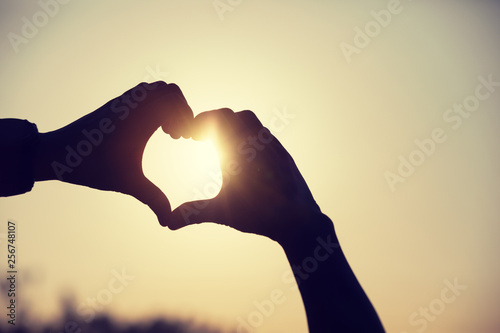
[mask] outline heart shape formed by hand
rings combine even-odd
[[[160,224],[175,229],[194,223],[214,222],[233,227],[241,231],[255,233],[275,239],[283,227],[278,224],[294,220],[306,220],[303,215],[319,211],[306,184],[291,157],[271,133],[262,125],[252,111],[233,112],[230,108],[204,112],[194,117],[192,111],[178,86],[161,82],[150,84],[140,84],[102,106],[95,111],[56,131],[40,134],[40,141],[35,160],[36,180],[58,179],[65,182],[103,190],[114,191],[130,195],[148,205],[157,216]],[[195,170],[194,166],[206,165],[207,154],[199,151],[176,151],[170,155],[164,155],[158,146],[155,156],[165,156],[166,161],[160,170],[165,170],[177,180],[184,179],[195,181],[190,184],[168,184],[167,191],[175,191],[195,200],[183,203],[173,211],[165,193],[144,175],[143,158],[146,145],[153,134],[160,127],[174,139],[191,137],[196,141],[211,140],[217,149],[219,169],[215,167],[216,162],[212,154],[212,169],[204,174],[210,179],[203,181],[193,174],[186,174],[187,169]],[[203,156],[201,160],[180,164],[182,170],[171,170],[182,156]],[[195,145],[200,143],[184,141],[184,145]]]

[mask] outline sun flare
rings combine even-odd
[[[202,174],[207,174],[211,173],[215,170],[219,170],[219,153],[212,142],[209,139],[204,141],[198,141],[193,145],[192,150],[190,154],[194,160],[193,168]],[[221,185],[221,182],[218,182],[218,185]]]
[[[192,139],[183,139],[173,140],[159,129],[151,138],[146,147],[143,158],[143,167],[145,175],[162,190],[167,196],[173,208],[179,205],[183,202],[195,200],[212,198],[216,196],[220,190],[222,183],[222,177],[219,164],[218,153],[214,145],[209,141],[196,141]]]

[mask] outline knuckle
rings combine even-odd
[[[260,128],[264,126],[262,124],[254,112],[249,110],[245,110],[237,113],[237,115],[240,121],[247,126],[251,128]]]

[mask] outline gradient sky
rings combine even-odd
[[[59,5],[58,11],[25,42],[13,48],[8,33],[22,34],[24,16],[30,21],[43,9],[37,1],[0,1],[0,116],[27,119],[37,124],[41,132],[54,130],[84,115],[142,81],[163,80],[178,83],[195,113],[222,107],[253,110],[292,154],[322,210],[332,219],[349,262],[375,306],[388,332],[417,332],[424,327],[419,309],[439,305],[443,290],[455,280],[466,288],[425,326],[425,333],[471,332],[498,333],[500,298],[499,229],[500,156],[498,147],[500,127],[500,86],[454,129],[447,110],[474,94],[482,76],[500,82],[500,49],[498,43],[500,4],[494,1],[399,1],[358,2],[315,0],[257,0],[229,1],[232,10],[218,14],[212,0],[134,1],[73,1]],[[160,227],[154,214],[143,204],[128,196],[52,181],[37,184],[29,194],[0,199],[0,236],[5,235],[8,218],[17,221],[22,307],[34,317],[47,320],[59,314],[61,296],[71,292],[76,306],[89,310],[87,299],[104,293],[116,271],[135,277],[100,311],[133,320],[162,315],[192,318],[230,329],[257,310],[255,303],[268,299],[273,290],[282,290],[285,298],[254,332],[307,332],[305,316],[298,293],[281,278],[290,269],[281,247],[269,240],[212,224],[189,227],[175,233]],[[216,155],[210,144],[169,138],[158,131],[148,143],[143,162],[146,175],[165,191],[174,208],[185,201],[214,196],[218,188]],[[429,139],[436,128],[447,138],[403,181],[391,188],[386,180],[386,172],[398,173],[399,158],[419,155],[415,141]],[[394,9],[390,19],[377,26],[373,12]],[[369,45],[361,45],[357,30],[372,29]],[[346,58],[341,45],[363,46]],[[2,272],[5,266],[5,238],[0,238]]]

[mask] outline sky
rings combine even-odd
[[[223,107],[252,110],[292,154],[322,211],[332,219],[347,258],[389,333],[498,332],[500,299],[499,227],[500,155],[498,147],[500,128],[500,49],[498,43],[500,3],[493,1],[382,1],[358,2],[315,0],[81,1],[0,1],[0,118],[24,118],[36,123],[41,132],[53,131],[92,111],[142,81],[162,80],[179,84],[195,114]],[[61,314],[61,297],[71,295],[80,321],[91,321],[96,314],[108,314],[130,321],[166,316],[212,324],[228,331],[244,323],[257,332],[307,332],[306,317],[298,292],[282,278],[290,269],[280,246],[264,237],[246,234],[213,224],[191,226],[176,232],[160,227],[153,212],[131,197],[53,181],[37,183],[28,194],[0,199],[1,275],[5,274],[7,221],[16,220],[21,304],[26,318],[49,321]],[[157,131],[147,145],[142,164],[147,176],[165,192],[174,208],[186,201],[215,196],[220,186],[216,152],[210,144],[181,139],[176,141]],[[267,313],[258,307],[277,290],[283,293],[283,302]]]

